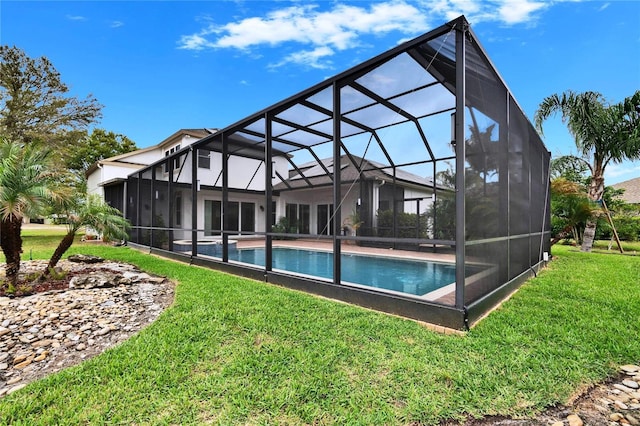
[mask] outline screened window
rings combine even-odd
[[[211,167],[211,151],[209,150],[202,149],[198,149],[198,168],[206,169],[210,169]]]
[[[165,157],[168,157],[176,152],[180,150],[181,145],[179,144],[164,152],[165,153]],[[173,167],[174,173],[178,170],[180,166],[180,162],[179,157],[174,159]],[[164,173],[168,173],[169,167],[169,163],[165,161],[164,166]]]

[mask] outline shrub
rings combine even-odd
[[[384,211],[378,211],[378,236],[385,237],[410,238],[428,238],[428,218],[427,214],[420,215],[412,213],[397,213],[397,231],[395,237],[393,234],[393,210],[386,210]]]

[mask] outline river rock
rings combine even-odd
[[[584,424],[582,420],[578,415],[572,414],[567,417],[567,420],[569,424],[569,426],[583,426]]]
[[[97,256],[80,254],[75,254],[77,255],[71,255],[68,257],[68,261],[76,263],[95,264],[104,262],[103,258]]]
[[[173,284],[164,278],[151,281],[153,277],[130,265],[114,262],[74,263],[63,260],[60,265],[75,281],[69,290],[59,290],[18,298],[0,297],[0,373],[0,398],[19,389],[29,382],[48,374],[78,363],[100,353],[127,338],[155,319],[173,300]],[[46,261],[23,262],[21,269],[25,274],[42,270],[46,265]]]

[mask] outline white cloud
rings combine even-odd
[[[340,52],[366,45],[365,37],[380,36],[395,32],[399,35],[399,39],[406,40],[428,31],[430,21],[441,22],[451,20],[463,13],[472,24],[483,22],[495,22],[508,25],[535,24],[541,12],[559,2],[581,0],[557,0],[553,2],[538,0],[388,0],[360,6],[358,2],[347,4],[335,3],[327,9],[314,3],[294,2],[292,6],[275,9],[263,16],[254,16],[219,25],[214,23],[211,17],[198,17],[197,21],[204,25],[200,31],[189,35],[183,35],[178,42],[178,48],[189,50],[218,49],[237,49],[255,55],[255,50],[261,47],[280,47],[286,44],[290,53],[279,62],[270,66],[275,67],[288,63],[293,63],[316,68],[331,68],[330,57]],[[296,50],[292,45],[304,46]]]
[[[279,63],[270,65],[271,68],[276,68],[289,63],[293,63],[319,69],[324,69],[331,68],[332,62],[324,59],[331,56],[335,53],[332,49],[326,46],[322,46],[310,51],[301,51],[293,53],[287,56]]]
[[[365,34],[384,34],[392,31],[411,32],[416,33],[426,31],[427,27],[426,21],[418,9],[403,2],[374,3],[369,10],[357,6],[338,5],[328,11],[318,11],[315,5],[294,6],[272,12],[265,17],[253,17],[221,26],[210,26],[198,35],[203,36],[214,35],[219,37],[212,43],[217,47],[224,48],[230,47],[244,49],[263,44],[274,46],[287,42],[295,42],[320,46],[331,46],[336,49],[343,50],[356,46],[358,36]]]
[[[544,9],[552,5],[553,3],[540,0],[422,0],[421,3],[426,13],[435,13],[449,20],[453,19],[461,15],[465,15],[472,24],[476,24],[480,22],[496,22],[509,25],[522,24],[530,24],[536,20],[537,16],[535,13]]]
[[[68,20],[77,21],[86,21],[87,19],[86,17],[78,15],[66,15],[66,17]]]
[[[604,3],[598,10],[598,11],[602,11],[609,7],[610,5],[610,3]]]
[[[428,31],[426,15],[416,7],[403,1],[389,1],[382,3],[374,3],[368,8],[357,6],[339,4],[328,10],[322,11],[315,5],[298,5],[273,11],[263,17],[252,17],[221,25],[210,24],[198,33],[182,36],[178,44],[180,49],[199,50],[207,48],[231,48],[246,50],[265,45],[273,47],[288,43],[307,45],[313,48],[291,53],[281,63],[296,63],[318,68],[326,68],[330,64],[323,59],[338,52],[360,46],[360,37],[368,35],[383,35],[394,31],[404,34],[416,35]]]
[[[499,14],[503,22],[511,25],[531,21],[533,13],[547,7],[550,4],[537,1],[525,0],[505,0],[501,6],[498,9]]]
[[[113,21],[110,23],[110,27],[113,28],[117,28],[121,27],[125,25],[124,22],[120,21]]]
[[[179,43],[179,48],[183,49],[192,50],[202,50],[206,48],[211,48],[215,47],[214,44],[210,43],[207,39],[197,34],[192,34],[194,35],[182,36]]]

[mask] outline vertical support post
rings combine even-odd
[[[125,218],[129,217],[128,216],[128,204],[127,200],[128,196],[128,184],[129,182],[128,177],[123,183],[123,194],[121,199],[122,203],[122,216]]]
[[[136,224],[137,228],[136,233],[136,240],[135,242],[139,244],[141,241],[141,222],[140,224],[141,218],[141,190],[142,172],[138,172],[138,178],[136,183],[137,191],[136,204],[137,202],[136,211]]]
[[[421,222],[420,203],[421,199],[417,199],[419,200],[416,200],[416,238],[421,238]]]
[[[456,28],[456,103],[455,126],[456,156],[456,236],[456,249],[455,253],[456,261],[456,283],[455,306],[459,309],[463,309],[465,304],[465,288],[466,226],[465,188],[466,184],[465,173],[466,146],[465,137],[465,113],[466,77],[465,38],[467,30],[465,26],[464,28]]]
[[[437,223],[437,213],[436,204],[438,200],[437,191],[437,183],[436,185],[437,177],[437,166],[436,161],[433,161],[433,195],[432,202],[433,218],[433,222],[431,237],[432,239],[436,239]],[[436,245],[434,242],[433,247],[434,252],[436,252]]]
[[[223,262],[228,262],[228,253],[229,255],[228,244],[227,223],[228,219],[227,216],[229,211],[228,206],[229,198],[228,183],[229,185],[228,172],[228,147],[226,134],[222,134],[222,208],[222,241],[223,245],[222,250],[222,258]]]
[[[333,173],[334,177],[333,182],[334,225],[333,234],[333,281],[336,285],[341,283],[341,182],[341,169],[340,165],[341,157],[341,116],[340,87],[336,81],[333,85]]]
[[[272,117],[270,113],[265,113],[265,193],[265,251],[265,279],[268,272],[272,271],[272,236],[270,235],[272,231],[272,215],[273,217],[272,188],[273,165],[272,158]]]
[[[398,210],[397,206],[398,202],[396,195],[397,188],[396,183],[396,167],[394,163],[393,168],[392,191],[392,231],[393,241],[392,246],[395,250],[397,247],[396,239],[398,238]]]
[[[151,193],[151,222],[150,239],[149,246],[150,248],[154,247],[155,222],[156,202],[156,167],[152,165]]]
[[[192,258],[197,256],[197,247],[198,233],[197,229],[198,217],[198,208],[197,204],[198,194],[198,184],[197,149],[192,146],[191,149],[192,156],[191,167],[192,171],[191,194],[191,204],[192,208],[191,215],[191,248]]]
[[[174,201],[173,187],[174,165],[174,161],[172,158],[169,162],[168,168],[167,195],[168,198],[166,202],[168,206],[168,231],[166,231],[168,234],[168,247],[169,251],[173,251],[173,237],[174,215],[175,208]]]
[[[511,277],[511,241],[509,237],[511,234],[510,221],[510,196],[509,191],[510,181],[509,158],[509,150],[510,109],[510,94],[507,90],[505,93],[505,123],[500,123],[499,138],[498,161],[499,185],[499,208],[498,212],[502,216],[499,220],[500,226],[500,237],[505,237],[506,247],[504,264],[506,280],[504,282]]]

